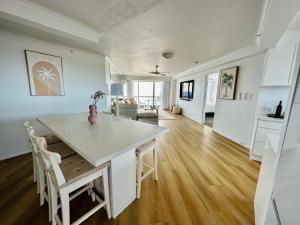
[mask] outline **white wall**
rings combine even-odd
[[[176,104],[182,107],[182,114],[200,123],[201,123],[202,119],[203,103],[204,99],[205,75],[201,73],[196,73],[177,80],[176,91]],[[193,98],[191,101],[181,100],[179,97],[180,86],[180,82],[184,81],[188,81],[186,80],[194,80],[194,93]]]
[[[38,123],[33,121],[38,117],[49,115],[72,113],[83,112],[87,112],[91,94],[98,89],[107,92],[107,88],[105,82],[105,68],[103,56],[75,49],[73,53],[69,52],[71,48],[64,46],[11,33],[4,31],[0,31],[0,123],[0,159],[16,155],[29,150],[28,142],[26,136],[23,126],[24,120],[32,120],[40,132],[44,133],[46,130],[41,128]],[[65,96],[30,96],[30,93],[24,51],[26,49],[46,53],[63,57],[63,75],[65,92]],[[106,101],[101,100],[98,105],[102,110],[106,109]]]
[[[252,95],[252,99],[244,100],[229,100],[217,99],[215,109],[214,130],[223,135],[249,148],[254,120],[255,117],[256,107],[260,82],[263,71],[264,59],[265,54],[259,54],[239,60],[233,62],[213,69],[209,71],[196,73],[190,76],[178,79],[177,82],[176,103],[183,108],[183,114],[192,119],[198,122],[202,121],[205,80],[205,75],[212,71],[219,70],[235,66],[239,66],[239,75],[237,83],[237,93],[241,92],[243,93],[247,92]],[[195,82],[195,92],[194,98],[191,102],[179,100],[179,85],[181,81],[189,80],[194,78]]]
[[[217,99],[216,106],[214,125],[214,130],[223,135],[246,147],[250,146],[252,132],[255,116],[257,102],[262,73],[263,73],[264,60],[265,54],[260,54],[240,60],[234,62],[223,66],[220,69],[226,68],[234,66],[239,66],[239,74],[237,84],[237,93],[241,92],[243,93],[247,92],[252,94],[252,99],[248,100],[229,100]]]

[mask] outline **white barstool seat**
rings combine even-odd
[[[141,184],[144,179],[149,175],[153,173],[156,181],[158,179],[157,170],[157,158],[156,141],[154,138],[153,140],[142,145],[138,147],[137,147],[136,151],[137,159],[137,199],[139,199],[141,194]],[[148,163],[143,162],[143,157],[150,152],[152,152],[153,156],[152,165],[146,164]],[[149,170],[145,173],[143,173],[143,166],[146,166],[148,169]]]
[[[69,202],[80,194],[87,190],[91,193],[93,201],[97,199],[98,204],[92,209],[86,213],[72,224],[79,224],[85,220],[101,208],[105,207],[107,212],[108,218],[111,218],[110,200],[109,191],[108,168],[111,163],[107,163],[98,167],[94,167],[78,155],[71,156],[62,161],[60,155],[56,153],[46,150],[45,138],[35,138],[34,141],[37,145],[45,166],[47,167],[47,178],[49,181],[49,185],[51,200],[52,225],[61,224],[66,225],[70,225],[70,211]],[[101,177],[102,177],[103,185],[104,199],[103,201],[93,189],[93,182]],[[57,211],[61,206],[62,213],[62,221],[59,217]],[[58,206],[57,197],[58,199],[57,193],[59,194],[61,204]]]

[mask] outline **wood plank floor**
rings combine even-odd
[[[250,160],[246,149],[220,136],[210,129],[182,116],[176,116],[176,120],[163,120],[159,123],[170,128],[170,132],[162,137],[159,141],[159,179],[156,183],[150,176],[145,180],[142,186],[141,199],[134,202],[116,219],[108,220],[104,210],[99,211],[82,224],[99,225],[206,225],[254,225],[253,208],[253,199],[260,165]],[[41,225],[48,224],[47,204],[39,208],[39,201],[32,175],[32,161],[30,153],[0,162],[0,225]],[[73,220],[83,214],[92,204],[87,195],[84,194],[71,202],[71,216]]]

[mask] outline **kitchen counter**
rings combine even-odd
[[[260,114],[255,116],[258,118],[256,119],[261,120],[273,122],[277,122],[282,123],[284,122],[284,119],[269,117],[266,115]]]
[[[160,136],[168,131],[168,128],[144,123],[100,113],[98,113],[99,117],[99,121],[95,125],[90,125],[87,119],[88,117],[88,113],[81,113],[79,114],[75,114],[58,116],[42,117],[38,119],[41,123],[51,130],[56,135],[79,154],[93,165],[98,166],[127,151],[134,149],[138,146]]]

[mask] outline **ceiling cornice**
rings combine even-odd
[[[38,26],[52,30],[57,31],[86,40],[96,43],[98,43],[101,36],[101,34],[94,29],[84,24],[78,22],[55,12],[47,9],[29,1],[7,0],[0,0],[0,16],[10,20],[14,20],[21,23],[31,26],[37,27]]]
[[[174,76],[173,78],[176,79],[186,76],[196,73],[200,72],[204,72],[220,66],[237,60],[240,59],[251,56],[263,51],[264,50],[259,50],[256,44],[249,46],[230,53],[220,57],[208,62],[202,64],[195,67],[182,72]]]

